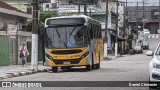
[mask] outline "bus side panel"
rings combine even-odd
[[[104,47],[103,40],[101,38],[99,41],[99,47],[100,57],[100,61],[102,61],[104,56],[103,50],[104,52]]]
[[[94,60],[95,58],[94,62],[95,60],[94,64],[96,64],[103,60],[103,47],[104,49],[103,44],[103,40],[101,39],[97,39],[96,42],[96,48],[94,52],[95,56],[94,54]]]
[[[94,64],[98,63],[98,50],[97,52],[98,48],[98,46],[97,48],[98,43],[96,39],[92,39],[91,42],[90,48],[91,52],[93,55],[93,62]],[[92,55],[91,54],[91,56],[92,56]]]

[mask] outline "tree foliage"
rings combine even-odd
[[[49,11],[45,12],[47,11],[43,12],[45,11],[41,12],[39,21],[38,26],[38,35],[41,36],[41,32],[42,28],[44,28],[45,19],[48,18],[52,17],[56,17],[57,16],[56,12],[47,12]],[[32,20],[28,22],[27,25],[27,31],[31,32],[32,30]]]
[[[55,12],[41,12],[40,17],[38,24],[38,37],[39,35],[38,44],[38,48],[39,46],[38,51],[38,60],[40,60],[40,62],[43,58],[42,51],[41,46],[42,48],[42,41],[41,37],[42,33],[41,35],[42,30],[44,27],[45,20],[46,18],[55,17],[57,16]],[[32,30],[32,20],[28,22],[27,25],[27,31],[31,32]],[[29,45],[26,47],[30,48],[29,50],[31,50],[31,44],[31,43],[26,44]],[[31,59],[31,55],[28,59],[29,62]]]
[[[132,45],[133,35],[130,34],[128,37],[127,42],[127,48],[128,50],[132,49]]]

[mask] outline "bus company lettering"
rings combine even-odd
[[[54,57],[59,58],[80,58],[82,56],[80,55],[68,55],[66,56],[55,56],[52,58],[56,58]]]
[[[13,82],[12,85],[12,87],[42,87],[41,83],[19,83]]]

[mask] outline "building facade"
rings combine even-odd
[[[122,41],[124,41],[124,37],[126,37],[126,33],[123,31],[127,29],[122,28],[124,27],[124,14],[125,16],[124,11],[125,5],[124,0],[118,0],[118,25],[117,29],[118,31],[116,31],[116,24],[117,8],[117,4],[116,0],[109,0],[108,3],[108,12],[109,10],[108,19],[108,27],[107,31],[109,32],[107,32],[108,40],[107,39],[108,48],[109,48],[112,46],[110,45],[115,43],[116,33],[116,32],[119,34],[117,35],[118,41],[118,47],[121,48],[121,50],[118,50],[120,53],[123,48],[124,47],[125,47],[123,43],[126,43]],[[100,0],[99,3],[100,9],[101,7],[102,12],[105,12],[106,10],[106,0]],[[102,26],[105,31],[105,22],[102,22]]]
[[[159,7],[157,6],[145,6],[143,10],[143,6],[139,6],[138,9],[138,16],[137,13],[137,8],[136,6],[132,6],[131,8],[131,6],[127,8],[128,10],[128,17],[129,25],[134,28],[135,27],[136,27],[137,18],[138,18],[138,25],[142,27],[143,27],[143,21],[145,20],[144,24],[144,28],[149,29],[151,33],[151,34],[155,34],[157,32],[155,31],[159,29],[159,18],[157,13],[159,12]],[[138,17],[136,17],[137,15]]]
[[[31,32],[26,32],[26,25],[27,19],[31,19],[32,17],[31,15],[24,12],[16,8],[5,3],[1,1],[0,2],[0,40],[1,44],[0,51],[0,66],[3,65],[14,65],[19,64],[20,60],[19,61],[19,56],[20,50],[19,52],[19,47],[22,41],[23,42],[31,42]]]
[[[17,8],[22,11],[27,12],[27,9],[31,8],[31,4],[32,0],[3,0],[3,2],[4,2],[16,8]]]

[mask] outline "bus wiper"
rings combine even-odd
[[[57,29],[57,27],[55,27],[56,32],[59,38],[60,38],[60,35]]]
[[[74,31],[77,27],[79,25],[76,25],[72,30],[69,36],[71,36]]]
[[[57,29],[57,27],[55,27],[56,32],[59,38],[61,39],[60,35]]]

